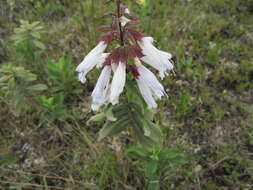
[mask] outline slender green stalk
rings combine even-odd
[[[123,32],[121,23],[120,19],[121,15],[120,14],[120,10],[121,0],[116,0],[117,9],[116,13],[117,11],[116,15],[117,15],[119,30],[120,38],[120,42],[121,46],[124,46],[124,32]]]

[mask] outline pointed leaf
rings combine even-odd
[[[117,119],[114,115],[113,110],[113,106],[111,106],[106,112],[106,116],[107,120],[112,121],[116,121]]]
[[[47,89],[47,86],[43,84],[36,84],[38,85],[34,85],[27,88],[28,90],[33,91],[42,91]]]
[[[97,114],[93,116],[86,122],[88,126],[89,124],[90,126],[90,124],[92,121],[97,122],[101,122],[105,120],[106,118],[106,116],[104,112]]]
[[[148,158],[149,155],[149,151],[148,153],[144,148],[137,146],[131,146],[133,147],[128,148],[126,152],[127,155],[129,156],[134,155],[139,157],[143,159],[144,159]]]
[[[41,42],[37,40],[33,40],[33,42],[35,45],[37,47],[43,50],[47,49],[46,48],[46,46]]]
[[[157,170],[158,166],[158,162],[154,160],[149,160],[151,161],[146,162],[144,169],[144,172],[147,178],[150,179],[154,178],[156,175]]]
[[[107,121],[103,128],[99,131],[99,137],[98,139],[99,141],[106,137],[116,134],[120,132],[126,128],[129,123],[129,119],[126,117],[124,117],[120,119],[115,122],[113,122]]]

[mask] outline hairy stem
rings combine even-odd
[[[120,41],[121,46],[124,46],[124,33],[122,29],[122,26],[120,21],[121,13],[120,15],[120,10],[121,0],[116,0],[117,10],[118,25],[119,27]]]

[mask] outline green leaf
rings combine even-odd
[[[76,85],[78,81],[76,79],[76,75],[74,66],[71,62],[72,58],[70,57],[69,57],[65,59],[64,58],[60,58],[57,63],[50,61],[47,62],[46,72],[48,77],[47,77],[52,85],[51,89],[50,87],[50,92],[54,93],[63,92],[67,95],[73,94],[77,94],[81,92],[81,90],[76,88]]]
[[[132,103],[128,103],[126,104],[120,104],[116,106],[108,108],[110,109],[105,112],[109,115],[106,115],[107,119],[107,120],[103,128],[100,130],[99,135],[99,140],[101,140],[106,137],[109,136],[116,134],[120,132],[130,126],[133,130],[134,134],[142,145],[147,149],[151,149],[155,146],[157,146],[161,144],[162,140],[162,134],[160,128],[147,118],[145,118],[141,108],[139,105]]]
[[[33,42],[35,45],[37,47],[43,50],[47,49],[46,48],[46,46],[41,42],[37,40],[33,40]]]
[[[34,38],[39,39],[41,38],[41,36],[39,32],[34,32],[36,31],[32,32],[31,33],[31,34]]]
[[[148,119],[152,121],[154,119],[155,111],[151,109],[147,109],[147,107],[144,112],[145,119],[146,118],[150,118]]]
[[[4,167],[3,166],[15,164],[17,161],[17,160],[15,156],[11,154],[6,154],[8,155],[4,155],[0,160],[0,167]]]
[[[7,76],[2,76],[0,79],[0,83],[3,83],[9,80],[11,77],[10,75],[5,75]]]
[[[148,153],[143,147],[137,146],[133,146],[131,147],[126,150],[126,154],[129,156],[133,155],[136,156],[137,156],[143,159],[148,159],[149,155],[149,151]]]
[[[172,148],[170,149],[165,151],[165,150],[161,152],[160,151],[159,158],[160,158],[162,163],[165,165],[176,166],[182,165],[188,163],[188,160],[186,156],[184,156],[181,150],[177,148]]]
[[[27,88],[28,90],[33,91],[42,91],[47,89],[47,86],[43,84],[37,84],[32,86],[31,86]]]
[[[17,110],[21,111],[21,108],[27,108],[28,104],[31,99],[35,94],[33,93],[47,89],[47,86],[43,84],[34,84],[38,76],[34,74],[27,70],[22,67],[16,67],[11,64],[7,64],[0,68],[0,73],[4,75],[0,79],[0,90],[2,90],[4,95],[7,99],[13,111]]]
[[[29,25],[33,28],[39,25],[41,23],[38,21],[36,21],[32,23]]]
[[[161,158],[170,159],[174,159],[182,155],[182,153],[180,149],[176,148],[171,148],[171,149],[164,151],[161,153]]]
[[[103,128],[99,131],[99,137],[98,139],[99,141],[106,137],[116,134],[120,132],[126,128],[129,123],[129,119],[126,117],[122,117],[124,118],[119,119],[115,122],[113,122],[107,121]]]
[[[42,96],[38,98],[38,103],[42,106],[40,111],[39,113],[41,120],[40,119],[40,124],[44,123],[45,122],[49,124],[57,120],[60,121],[65,121],[65,120],[70,118],[71,117],[69,113],[64,104],[64,94],[59,94],[56,96],[52,97],[48,97]]]
[[[105,120],[106,118],[106,116],[104,112],[97,114],[96,115],[91,117],[86,123],[88,124],[86,125],[91,125],[89,124],[93,121],[94,122],[101,122]]]
[[[157,170],[158,166],[158,162],[154,160],[149,160],[151,161],[146,162],[144,169],[145,176],[149,179],[153,179],[156,175]]]
[[[71,92],[74,94],[81,94],[83,90],[84,89],[76,89]]]
[[[118,119],[114,116],[113,111],[113,106],[111,106],[106,112],[106,117],[108,121],[115,121]]]
[[[43,27],[39,25],[41,23],[37,22],[34,22],[30,24],[28,21],[20,21],[21,25],[17,28],[14,29],[14,33],[11,38],[12,38],[14,46],[19,53],[23,56],[25,60],[34,62],[35,57],[37,48],[44,50],[46,48],[44,44],[40,41]]]
[[[139,140],[142,145],[149,150],[152,150],[153,147],[156,146],[160,145],[162,142],[162,133],[159,127],[152,122],[148,120],[141,115],[137,115],[141,113],[138,113],[137,112],[132,115],[135,121],[135,124],[133,128],[135,133]],[[148,130],[148,134],[147,132]]]
[[[129,102],[139,105],[143,110],[144,105],[145,105],[142,97],[139,92],[139,89],[138,89],[135,81],[127,81],[126,85],[127,93],[126,92],[128,100]]]

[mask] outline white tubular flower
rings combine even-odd
[[[125,63],[119,62],[119,64],[114,74],[111,86],[110,102],[114,105],[118,103],[120,94],[122,93],[125,85],[126,79],[126,67]]]
[[[93,69],[94,66],[102,59],[102,55],[105,50],[108,44],[103,41],[101,41],[83,60],[78,66],[76,69],[76,70],[79,74],[78,75],[79,80],[83,83],[87,82],[86,81],[86,77],[85,77],[88,72]]]
[[[153,73],[148,69],[144,66],[142,65],[137,68],[139,74],[138,79],[146,83],[146,86],[151,90],[152,94],[152,96],[156,99],[161,99],[162,96],[166,96],[166,93],[163,86],[162,85],[157,79]]]
[[[102,71],[99,77],[96,85],[93,91],[91,97],[92,95],[92,105],[91,107],[93,111],[97,111],[100,107],[100,106],[104,104],[106,100],[107,91],[109,86],[110,79],[112,68],[111,70],[111,66],[105,66]]]
[[[102,68],[103,64],[104,63],[106,58],[107,58],[110,53],[102,53],[102,54],[99,60],[98,61],[97,65],[96,63],[96,68],[99,68],[97,69]]]
[[[157,105],[154,98],[153,98],[151,89],[148,87],[147,82],[142,79],[144,78],[137,78],[136,80],[141,93],[144,99],[147,104],[149,109],[156,108],[157,108]]]
[[[125,8],[124,12],[125,14],[129,14],[130,16],[130,12],[128,8]]]
[[[126,16],[121,16],[120,19],[121,24],[123,27],[128,23],[131,21],[131,20],[125,17]]]
[[[160,50],[156,48],[153,44],[153,38],[151,37],[143,37],[138,43],[142,50],[142,52],[145,56],[141,58],[141,60],[153,67],[159,71],[159,74],[162,79],[167,75],[168,75],[168,71],[173,69],[173,66],[170,60],[172,57],[172,55],[171,54]]]
[[[118,67],[118,65],[119,64],[115,63],[111,65],[113,72],[115,73]]]

